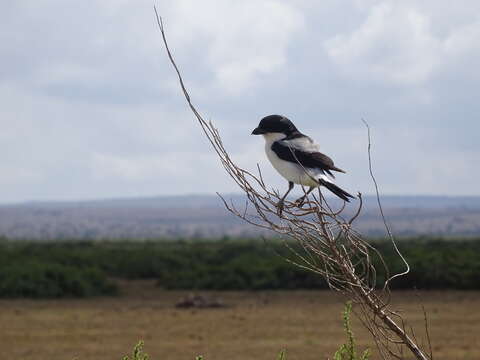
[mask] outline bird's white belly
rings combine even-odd
[[[271,144],[266,144],[265,148],[266,154],[275,169],[287,180],[297,184],[314,187],[318,187],[317,179],[325,177],[324,173],[320,170],[307,168],[304,168],[298,164],[293,163],[280,159],[271,149]]]

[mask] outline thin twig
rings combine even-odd
[[[410,272],[410,267],[408,263],[404,257],[399,250],[393,235],[387,223],[384,213],[380,198],[378,184],[374,175],[372,167],[371,152],[371,145],[370,126],[362,117],[362,121],[367,128],[368,140],[368,154],[369,172],[375,187],[377,203],[380,211],[383,222],[389,238],[391,241],[396,252],[402,260],[406,268],[407,269],[403,272],[395,274],[390,277],[385,281],[384,288],[388,287],[391,280],[398,277],[406,275]]]

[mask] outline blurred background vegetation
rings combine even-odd
[[[273,289],[322,289],[327,287],[325,282],[318,276],[288,263],[282,256],[289,257],[293,256],[280,240],[224,238],[219,240],[137,241],[72,241],[50,242],[24,241],[1,239],[0,244],[0,297],[12,298],[19,297],[43,298],[80,297],[119,294],[114,279],[156,279],[158,286],[167,289],[258,290]],[[466,239],[447,240],[431,238],[401,239],[398,245],[412,268],[408,275],[394,280],[391,284],[393,289],[480,289],[480,239]],[[371,240],[375,247],[380,250],[392,273],[404,271],[403,264],[394,251],[389,241]],[[293,248],[301,252],[299,246],[292,243]]]

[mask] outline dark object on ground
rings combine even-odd
[[[179,300],[175,305],[175,307],[180,308],[216,308],[225,307],[225,305],[221,299],[207,297],[207,296],[193,294],[189,294],[189,295]]]

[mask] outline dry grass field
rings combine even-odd
[[[154,287],[152,282],[122,283],[123,296],[116,298],[103,298],[83,300],[0,300],[0,347],[5,359],[39,360],[74,359],[83,360],[118,359],[130,352],[134,344],[140,339],[145,340],[145,351],[150,354],[152,360],[183,360],[194,359],[195,355],[202,354],[207,360],[274,359],[280,350],[286,348],[288,360],[322,360],[332,356],[335,350],[345,339],[341,323],[342,299],[328,291],[268,292],[237,292],[207,293],[208,295],[221,297],[228,307],[219,309],[183,310],[174,308],[175,302],[189,292],[163,291]],[[428,312],[435,360],[480,359],[480,292],[421,292],[420,296]],[[393,295],[397,308],[404,311],[420,333],[423,328],[423,314],[418,302],[418,296],[412,292],[398,292]],[[353,321],[353,329],[356,333],[360,350],[369,345],[375,353],[369,336],[357,321]]]

